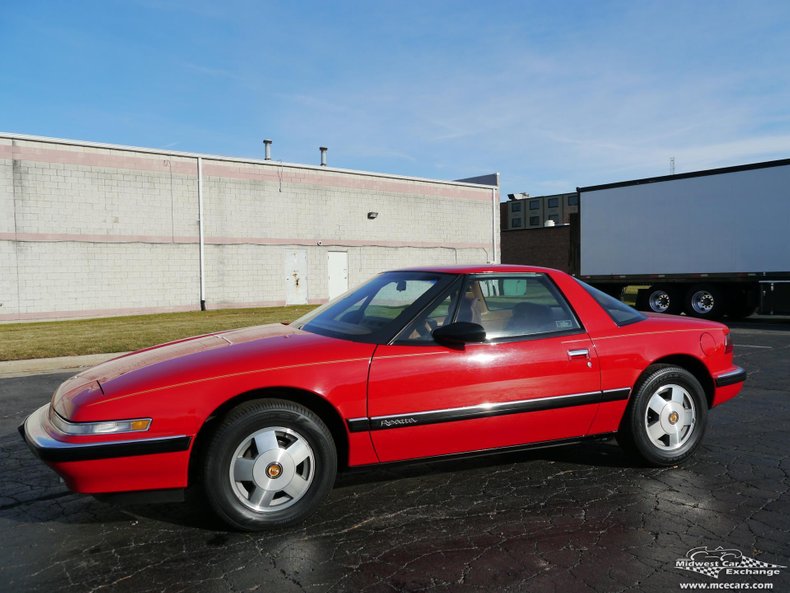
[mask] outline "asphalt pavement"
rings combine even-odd
[[[719,574],[718,579],[675,567],[692,548],[726,548],[763,563],[790,566],[790,322],[749,319],[734,326],[736,361],[750,372],[742,395],[711,412],[705,441],[692,460],[679,468],[651,469],[636,466],[611,442],[454,461],[395,466],[341,476],[327,502],[302,526],[259,534],[228,533],[199,503],[119,507],[69,492],[50,469],[33,457],[15,430],[24,417],[47,400],[67,374],[42,374],[0,380],[0,592],[265,592],[520,591],[572,592],[677,591],[691,583],[771,584],[774,591],[790,591],[790,568],[777,568],[772,576]]]

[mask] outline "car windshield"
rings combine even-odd
[[[344,294],[293,322],[292,326],[309,332],[354,341],[372,343],[386,343],[442,290],[454,279],[454,275],[422,272],[386,272],[375,277],[363,285]]]
[[[576,279],[579,283],[598,303],[607,313],[617,325],[623,326],[638,322],[647,319],[645,315],[617,299],[591,286],[580,280]]]

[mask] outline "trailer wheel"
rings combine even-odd
[[[644,310],[660,313],[673,314],[679,314],[683,308],[681,292],[678,288],[670,285],[656,285],[648,288],[645,297]]]
[[[604,284],[602,285],[596,285],[596,288],[609,295],[621,301],[622,294],[625,287],[620,284]]]
[[[727,314],[730,319],[742,319],[748,317],[756,311],[759,297],[755,290],[749,289],[733,290],[730,294],[730,305]]]
[[[684,310],[688,315],[705,319],[719,319],[723,317],[727,309],[727,303],[724,293],[717,287],[713,285],[701,284],[692,286],[687,292],[684,304]]]

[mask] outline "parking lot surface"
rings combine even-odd
[[[678,468],[651,469],[635,466],[614,443],[599,443],[454,461],[394,466],[340,476],[328,501],[303,525],[266,534],[228,533],[200,504],[115,507],[68,491],[53,472],[32,456],[15,429],[24,417],[46,401],[67,374],[38,375],[0,380],[0,592],[111,592],[362,591],[497,591],[564,592],[679,591],[684,583],[770,583],[775,591],[790,591],[790,568],[771,576],[710,577],[676,568],[674,563],[694,547],[737,549],[749,558],[790,567],[790,323],[785,320],[749,320],[734,325],[736,360],[750,375],[741,396],[711,412],[705,442],[691,461]]]

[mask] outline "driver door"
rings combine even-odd
[[[381,462],[435,456],[574,438],[587,434],[600,400],[600,371],[591,341],[561,294],[545,273],[507,277],[468,278],[460,293],[450,294],[415,320],[390,344],[377,346],[370,368],[368,388],[368,413],[371,438]],[[457,319],[483,324],[490,338],[487,342],[454,347],[438,344],[430,338],[430,329]],[[533,319],[522,318],[524,309]]]

